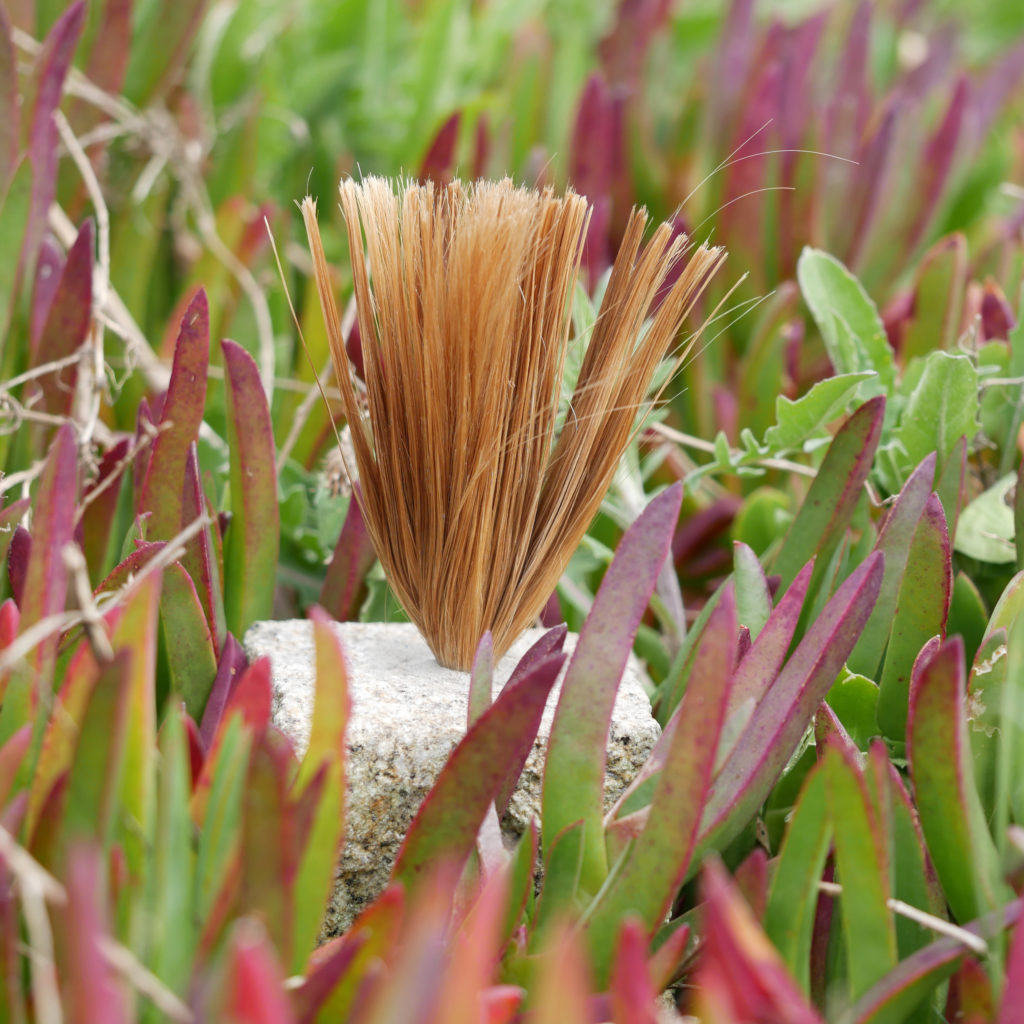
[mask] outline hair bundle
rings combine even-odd
[[[392,587],[442,665],[468,670],[482,634],[490,628],[498,657],[539,614],[587,529],[632,436],[654,374],[707,280],[725,257],[721,249],[700,246],[687,255],[687,242],[662,223],[644,244],[647,214],[633,209],[566,414],[559,428],[563,374],[570,337],[571,307],[590,210],[583,196],[517,188],[509,181],[395,186],[375,177],[340,185],[341,206],[346,224],[363,356],[365,396],[360,395],[347,355],[312,199],[302,205],[334,366],[353,443],[365,522]],[[659,291],[676,271],[678,275],[654,308]]]

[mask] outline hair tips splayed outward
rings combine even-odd
[[[307,197],[302,208],[344,410],[350,424],[367,526],[391,585],[442,665],[468,670],[481,635],[491,629],[496,656],[504,652],[542,609],[596,512],[646,400],[657,365],[670,352],[684,318],[723,256],[722,249],[696,248],[644,330],[654,299],[669,272],[687,257],[687,244],[662,223],[643,245],[647,214],[632,211],[563,426],[557,430],[573,288],[577,279],[590,208],[582,196],[516,188],[510,181],[403,186],[373,177],[340,185],[341,205],[347,228],[364,362],[365,398],[358,394],[341,335],[340,319],[317,226],[315,201]]]

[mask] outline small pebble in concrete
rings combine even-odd
[[[468,674],[440,667],[414,625],[403,623],[341,623],[336,625],[349,663],[352,712],[347,733],[349,794],[348,829],[336,887],[325,921],[324,937],[344,932],[359,911],[383,891],[404,834],[452,750],[464,735],[467,714]],[[300,758],[308,743],[314,694],[312,625],[306,620],[256,622],[245,635],[244,648],[250,660],[266,655],[271,658],[274,693],[273,720],[291,739]],[[632,658],[618,693],[610,732],[605,790],[607,809],[643,765],[660,732],[641,681],[640,667]],[[501,827],[507,843],[513,843],[539,813],[544,756],[558,693],[557,685],[549,700],[534,746]],[[522,655],[544,632],[538,629],[526,632],[495,668],[495,696]],[[564,648],[570,655],[578,637],[569,633]]]

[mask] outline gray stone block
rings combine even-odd
[[[466,731],[468,674],[440,667],[412,624],[343,623],[336,626],[349,663],[352,712],[347,732],[349,797],[347,834],[336,887],[325,923],[325,935],[339,934],[385,888],[394,859],[409,825],[449,755]],[[307,620],[256,622],[244,636],[244,648],[250,660],[266,655],[272,661],[274,722],[289,736],[301,757],[308,743],[314,691],[312,626]],[[660,732],[651,712],[639,665],[632,658],[616,699],[609,741],[605,801],[608,808],[644,763]],[[560,684],[556,684],[512,802],[501,824],[506,843],[513,843],[539,814],[544,757]],[[528,631],[495,668],[495,696],[527,649],[543,634],[540,629]],[[569,633],[564,648],[571,653],[578,637]]]

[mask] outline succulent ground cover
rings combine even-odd
[[[942,3],[849,3],[774,12],[769,4],[371,2],[226,5],[107,2],[0,4],[0,587],[0,1008],[10,1021],[654,1021],[660,992],[703,1021],[1016,1021],[1024,1004],[1024,565],[1022,243],[1024,16],[997,2],[967,16]],[[575,380],[632,204],[731,254],[680,342],[735,284],[696,356],[673,378],[616,472],[606,500],[541,616],[552,628],[490,704],[491,637],[480,637],[469,684],[468,729],[408,833],[389,889],[345,935],[317,943],[345,827],[346,662],[329,620],[396,614],[350,483],[330,463],[343,405],[328,381],[329,350],[293,201],[309,190],[329,209],[340,174],[355,170],[445,179],[482,174],[575,186],[594,206],[572,312],[566,382]],[[269,664],[247,664],[238,640],[254,620],[298,614],[314,619],[317,683],[312,739],[301,761],[272,723]],[[605,729],[629,650],[646,660],[662,736],[643,772],[608,815],[601,805]],[[528,753],[545,699],[562,667],[567,670],[545,766],[542,817],[511,852],[485,842]],[[350,266],[341,218],[321,215],[331,265]],[[365,340],[347,312],[341,327],[357,368]],[[563,619],[581,638],[565,667]],[[306,342],[299,344],[274,256]],[[336,292],[347,300],[353,281],[339,269]]]

